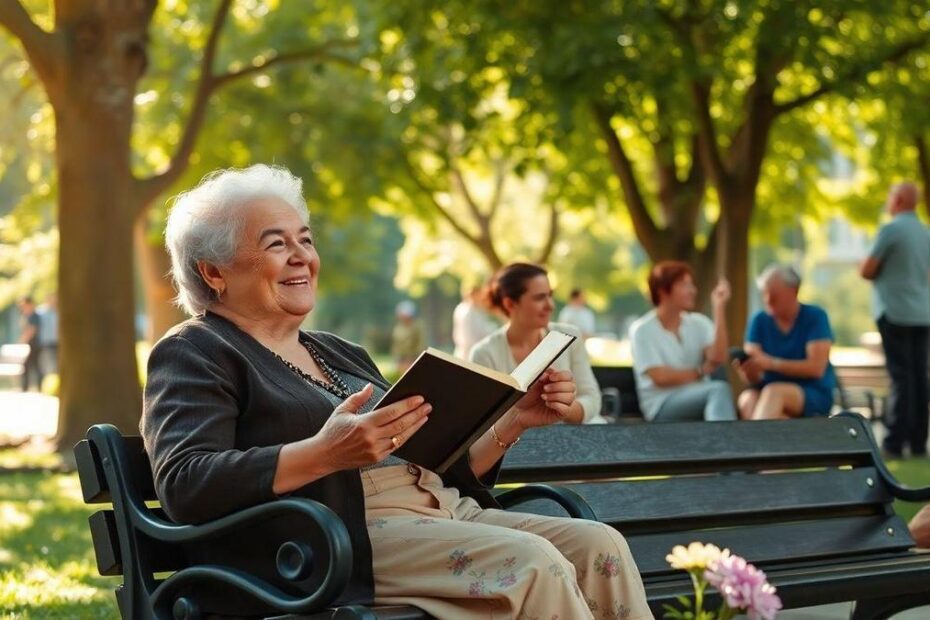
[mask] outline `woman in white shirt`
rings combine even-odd
[[[576,383],[577,395],[572,408],[564,417],[564,422],[577,424],[607,423],[600,414],[601,406],[600,389],[595,378],[579,331],[574,326],[549,322],[555,309],[552,291],[545,269],[536,265],[521,263],[513,263],[502,268],[494,277],[490,286],[490,303],[507,317],[508,323],[479,342],[472,348],[469,357],[472,361],[503,372],[511,372],[539,343],[551,328],[580,337],[552,365],[556,370],[571,370]]]

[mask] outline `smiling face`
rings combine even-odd
[[[511,323],[529,327],[547,328],[554,310],[553,293],[546,275],[537,275],[525,281],[526,289],[522,295],[516,300],[509,298],[505,299],[505,307]]]
[[[219,268],[225,287],[221,300],[222,305],[235,313],[260,321],[292,318],[302,320],[314,307],[320,261],[314,245],[309,228],[295,209],[279,198],[263,198],[244,205],[245,219],[236,254],[229,266]]]

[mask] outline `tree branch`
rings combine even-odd
[[[869,73],[880,68],[887,63],[893,63],[903,58],[913,51],[927,44],[930,39],[930,32],[889,49],[886,53],[874,58],[864,59],[861,63],[851,68],[838,78],[832,81],[822,83],[818,88],[811,92],[775,106],[776,115],[786,113],[803,106],[833,91],[841,84],[852,82],[857,82],[863,78]]]
[[[416,187],[428,198],[430,203],[443,219],[460,235],[469,242],[481,249],[481,243],[479,238],[473,235],[468,231],[437,201],[433,190],[422,180],[405,152],[400,158],[402,164],[409,177]]]
[[[924,201],[927,207],[928,213],[930,215],[930,151],[926,140],[922,134],[919,133],[914,135],[914,140],[918,155],[918,163],[919,173],[923,187]]]
[[[536,263],[542,265],[546,264],[553,250],[558,237],[560,212],[558,206],[558,200],[554,199],[549,202],[549,226],[546,240],[538,256]]]
[[[719,146],[717,132],[712,118],[710,114],[710,103],[709,86],[695,79],[691,84],[691,95],[696,108],[699,148],[700,154],[707,171],[714,185],[720,188],[728,182],[728,173],[723,161]]]
[[[350,39],[340,39],[327,42],[315,47],[296,51],[280,53],[241,69],[214,76],[217,88],[221,86],[248,76],[266,71],[276,65],[307,60],[330,61],[340,63],[353,68],[358,68],[358,63],[351,59],[332,53],[333,48],[350,47],[357,45],[357,41]]]
[[[489,220],[493,218],[496,213],[501,201],[503,190],[508,172],[508,167],[505,159],[498,159],[495,163],[495,171],[494,184],[491,198],[489,203],[488,214]]]
[[[204,123],[208,102],[217,84],[213,71],[213,67],[221,33],[233,0],[221,0],[214,15],[204,52],[200,65],[200,73],[192,107],[179,144],[166,169],[161,173],[150,177],[139,182],[141,197],[139,204],[140,213],[147,209],[152,200],[179,178],[187,166],[199,133]]]
[[[52,85],[58,72],[60,58],[62,53],[60,35],[56,33],[50,33],[42,29],[35,23],[19,0],[0,0],[0,25],[6,28],[21,44],[30,62],[45,84],[47,88]]]
[[[450,156],[448,163],[453,180],[457,188],[461,194],[470,212],[483,231],[488,223],[488,218],[486,214],[482,213],[478,205],[474,199],[468,187],[460,170],[455,164],[454,160]]]
[[[658,240],[659,230],[649,213],[638,185],[632,165],[624,150],[619,138],[611,125],[611,113],[600,105],[593,103],[591,107],[596,122],[608,146],[608,157],[612,167],[620,182],[629,213],[638,239],[649,256],[654,259],[658,256]]]
[[[214,65],[221,34],[233,0],[222,0],[215,13],[200,66],[200,75],[189,116],[177,148],[165,170],[139,182],[142,199],[140,203],[142,211],[155,198],[179,178],[186,168],[204,123],[210,98],[220,88],[238,80],[267,70],[279,64],[315,59],[337,61],[357,66],[349,60],[329,53],[331,49],[356,45],[355,40],[337,39],[308,49],[281,53],[239,70],[220,74],[214,74]]]

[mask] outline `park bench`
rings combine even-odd
[[[602,392],[603,403],[602,414],[620,421],[635,421],[642,420],[643,416],[640,409],[636,389],[635,375],[632,366],[593,366],[592,370]]]
[[[658,619],[665,604],[677,604],[676,597],[693,593],[689,577],[670,568],[664,558],[675,545],[699,541],[725,547],[765,570],[788,609],[855,600],[853,619],[884,618],[892,612],[930,603],[930,552],[917,551],[904,521],[893,512],[892,500],[930,501],[930,489],[913,490],[901,487],[884,466],[867,420],[853,413],[843,413],[834,417],[778,421],[615,425],[596,427],[555,426],[528,432],[504,460],[500,483],[549,483],[583,498],[589,509],[576,515],[611,524],[625,535],[642,574],[650,604]],[[566,514],[549,501],[531,500],[515,509],[542,514]]]
[[[28,344],[15,344],[0,344],[0,379],[11,379],[15,381],[18,388],[21,375],[23,374],[25,361],[28,356],[30,348]]]
[[[113,425],[95,425],[88,430],[87,438],[75,445],[74,452],[85,504],[112,504],[88,517],[99,574],[106,576],[123,576],[123,583],[114,589],[121,617],[125,620],[143,620],[169,618],[192,620],[202,617],[195,592],[203,588],[220,589],[231,598],[242,592],[285,614],[273,618],[311,620],[417,620],[429,618],[422,610],[407,606],[366,607],[357,605],[328,608],[348,583],[352,557],[348,532],[338,516],[320,503],[305,498],[288,498],[256,506],[205,524],[193,526],[173,524],[158,506],[150,464],[140,436],[123,436]],[[300,516],[305,524],[292,540],[283,540],[274,552],[279,575],[273,583],[249,573],[249,568],[230,560],[226,566],[192,566],[186,557],[189,551],[206,544],[212,550],[237,549],[249,539],[249,533],[269,519],[288,514]],[[540,484],[538,493],[564,503],[573,515],[584,509],[570,496]],[[288,586],[300,581],[301,591]]]
[[[859,416],[845,415],[836,418],[744,423],[688,423],[659,425],[555,426],[530,431],[506,456],[501,477],[500,503],[517,510],[599,520],[618,528],[627,538],[644,578],[650,604],[659,618],[663,605],[691,592],[685,573],[671,570],[663,559],[673,546],[697,540],[726,547],[766,570],[788,608],[856,600],[855,619],[884,617],[883,612],[930,603],[930,554],[912,551],[913,542],[903,521],[892,512],[893,497],[921,502],[930,499],[930,491],[900,488],[882,464],[867,424]],[[349,542],[342,522],[328,509],[307,499],[286,499],[258,506],[201,526],[175,526],[157,509],[145,505],[156,500],[149,465],[139,437],[122,437],[113,426],[94,426],[74,449],[86,503],[113,503],[89,518],[100,574],[124,576],[116,592],[122,618],[197,618],[196,588],[222,582],[230,589],[252,593],[290,618],[411,619],[427,617],[413,607],[371,608],[352,606],[325,610],[346,583]],[[194,544],[236,545],[247,537],[246,528],[285,510],[303,514],[308,522],[306,539],[283,541],[277,553],[280,578],[273,585],[248,574],[247,567],[188,566],[184,550]],[[306,579],[308,595],[284,592],[287,579]]]
[[[863,415],[873,422],[883,419],[889,380],[886,369],[882,366],[848,366],[835,366],[837,381],[834,403],[842,410],[851,410]],[[633,368],[629,366],[593,366],[592,369],[601,389],[603,404],[602,413],[610,418],[623,422],[641,421],[643,417],[638,400],[635,375]],[[726,379],[726,371],[718,369],[715,373],[716,378]]]

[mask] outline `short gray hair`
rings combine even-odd
[[[767,266],[756,279],[756,284],[757,288],[761,289],[773,279],[778,279],[787,286],[797,289],[801,286],[801,278],[798,272],[792,266],[777,264]]]
[[[197,186],[176,196],[168,217],[165,234],[166,246],[171,259],[171,276],[178,292],[176,303],[192,316],[203,315],[216,298],[215,293],[202,278],[198,268],[199,261],[221,266],[229,265],[237,250],[244,220],[241,207],[254,200],[264,198],[279,198],[294,208],[309,225],[309,214],[302,190],[302,181],[285,167],[256,164],[244,169],[220,169],[206,175]]]

